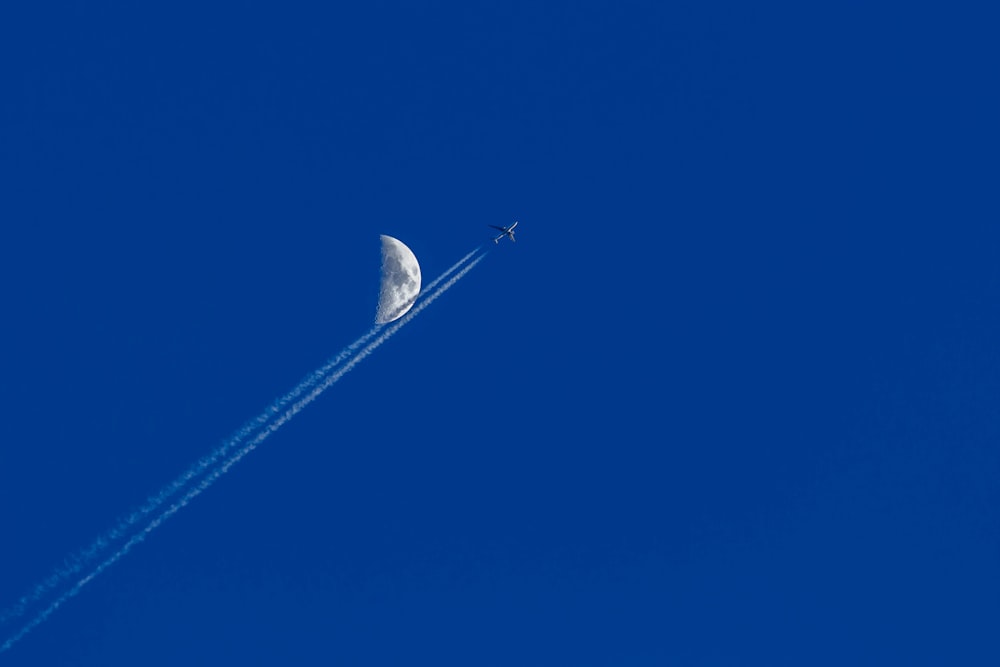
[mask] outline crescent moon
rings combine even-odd
[[[413,305],[420,290],[421,282],[420,267],[414,254],[407,246],[397,239],[386,235],[381,235],[382,263],[380,293],[375,322],[379,324],[389,323],[403,316]]]

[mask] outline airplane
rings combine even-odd
[[[502,232],[493,239],[495,244],[498,244],[499,240],[505,236],[509,237],[512,242],[516,241],[513,230],[517,225],[519,221],[515,221],[511,226],[503,227],[492,225],[487,225]]]

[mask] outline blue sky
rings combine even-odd
[[[161,7],[81,2],[0,9],[3,343],[0,349],[0,607],[10,609],[25,593],[372,326],[378,293],[380,233],[397,237],[414,250],[427,282],[481,245],[484,259],[362,363],[6,652],[0,662],[13,665],[338,664],[547,664],[604,665],[996,664],[1000,597],[998,275],[995,16],[980,8],[720,3],[371,3],[353,9],[326,4],[176,3]],[[47,597],[1,625],[1,643],[46,608]],[[492,245],[489,226],[518,219],[518,242]]]

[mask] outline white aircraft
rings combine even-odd
[[[499,240],[505,236],[509,237],[512,242],[516,241],[513,230],[517,225],[519,221],[515,221],[511,226],[503,227],[492,225],[487,225],[502,232],[493,239],[495,244],[498,244]]]

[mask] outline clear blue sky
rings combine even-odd
[[[1000,665],[1000,356],[996,16],[982,10],[906,3],[688,3],[386,2],[342,4],[27,2],[0,9],[0,425],[0,607],[6,607],[368,328],[376,313],[380,233],[398,237],[415,252],[427,282],[482,243],[489,254],[466,277],[197,499],[4,654],[4,665],[886,665]],[[488,226],[520,220],[517,243],[492,244]],[[42,607],[0,627],[2,642]]]

